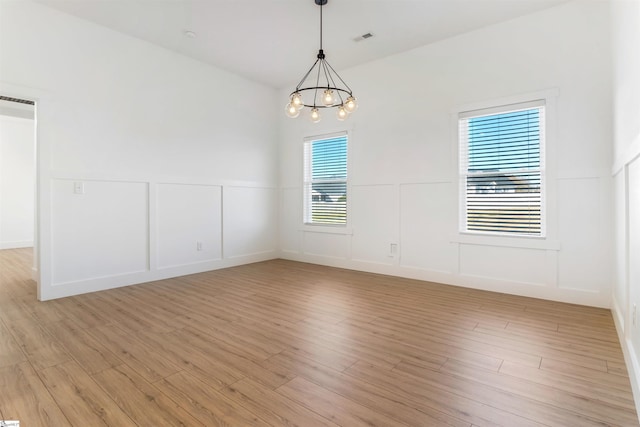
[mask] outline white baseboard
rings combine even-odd
[[[614,296],[612,299],[612,315],[618,336],[623,352],[624,358],[630,381],[636,408],[640,421],[640,364],[638,360],[638,356],[634,349],[630,339],[627,339],[625,335],[625,326],[624,313],[621,309],[619,303]]]
[[[237,256],[232,259],[222,259],[148,271],[143,271],[111,276],[92,278],[73,282],[61,283],[42,287],[40,291],[40,300],[43,301],[110,289],[160,280],[192,274],[269,260],[277,258],[277,252],[263,252],[265,253]]]
[[[371,262],[342,258],[298,253],[291,251],[280,251],[280,258],[290,260],[366,272],[393,276],[482,290],[556,301],[603,308],[610,308],[610,295],[599,292],[594,292],[577,289],[562,288],[535,283],[518,282],[490,277],[485,277],[470,275],[464,275],[448,271],[432,270],[402,265]]]
[[[34,243],[33,240],[28,240],[24,241],[12,241],[0,242],[0,250],[5,249],[15,249],[22,248],[33,247]]]

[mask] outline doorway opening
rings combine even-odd
[[[37,253],[36,248],[37,242],[36,217],[37,195],[36,140],[36,106],[35,101],[0,95],[0,251],[12,251],[22,259],[31,258],[31,278],[36,279]],[[37,291],[34,286],[28,293]]]

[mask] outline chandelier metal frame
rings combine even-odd
[[[357,107],[356,100],[351,89],[335,70],[327,61],[323,48],[323,6],[327,4],[328,0],[314,0],[315,4],[320,6],[320,47],[315,62],[299,82],[295,89],[289,96],[289,101],[285,110],[288,116],[292,118],[298,117],[302,109],[306,107],[311,109],[311,119],[314,123],[320,120],[319,109],[338,108],[338,120],[345,120]]]

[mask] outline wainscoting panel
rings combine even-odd
[[[298,187],[283,188],[281,192],[280,217],[280,247],[283,252],[298,253],[301,251],[301,235],[300,228],[302,224],[302,189]]]
[[[451,235],[457,230],[456,202],[456,191],[453,183],[424,183],[422,184],[404,184],[400,186],[400,209],[401,265],[414,268],[444,272],[454,272],[457,256],[456,246],[450,243]]]
[[[278,215],[277,190],[273,188],[267,188],[232,186],[225,186],[223,193],[223,238],[224,258],[233,258],[277,251],[277,233]]]
[[[148,184],[141,182],[90,181],[77,181],[62,179],[53,179],[51,185],[52,207],[52,276],[54,285],[110,276],[116,276],[146,271],[148,267]]]
[[[399,253],[397,231],[398,220],[397,197],[396,185],[368,185],[366,186],[352,186],[350,196],[352,205],[350,223],[353,227],[352,248],[352,260],[361,261],[382,264],[393,264]]]
[[[566,179],[558,180],[558,228],[560,232],[559,239],[562,243],[562,249],[559,255],[559,287],[592,292],[598,292],[611,281],[611,275],[612,247],[606,247],[610,239],[604,237],[605,227],[610,228],[608,224],[602,224],[601,178],[584,178],[582,179]]]
[[[350,235],[330,233],[321,232],[305,231],[303,235],[303,246],[304,254],[308,255],[325,257],[328,259],[348,259],[350,256],[350,243],[351,237]]]
[[[169,184],[157,184],[157,210],[156,214],[157,228],[157,262],[158,268],[164,268],[222,259],[222,190],[221,186],[201,185]]]
[[[547,285],[547,250],[479,245],[460,244],[460,275],[467,276],[485,278],[522,284]]]
[[[640,261],[640,221],[640,156],[628,164],[628,260],[628,281],[629,297],[630,323],[628,331],[628,337],[630,338],[635,354],[640,356],[640,330],[638,327],[640,320],[637,313],[640,302]],[[640,376],[640,366],[636,366],[634,369],[637,376]],[[636,364],[640,363],[637,357],[635,359]],[[634,322],[634,306],[636,314]]]

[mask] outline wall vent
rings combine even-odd
[[[6,96],[0,95],[0,101],[6,101],[19,103],[31,105],[35,105],[34,101],[20,99]]]

